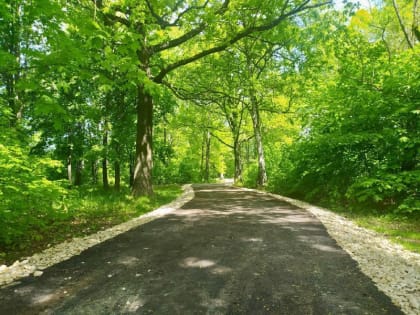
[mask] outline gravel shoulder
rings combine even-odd
[[[54,252],[44,253],[43,259],[30,257],[26,263],[36,267],[31,275],[0,289],[0,314],[20,314],[176,314],[336,314],[397,315],[403,312],[394,304],[401,305],[406,314],[417,314],[411,303],[410,309],[393,298],[394,303],[363,273],[356,262],[332,238],[334,228],[324,229],[328,219],[337,230],[347,235],[351,226],[325,214],[323,224],[316,218],[315,212],[321,217],[321,209],[307,211],[290,203],[294,200],[278,200],[284,197],[219,185],[194,185],[195,198],[190,190],[172,207],[164,208],[128,226],[116,227],[105,236],[96,234],[88,238],[70,243]],[[410,288],[417,290],[415,283],[411,277]],[[392,252],[382,259],[392,259]],[[372,258],[372,248],[365,247],[370,250],[368,256]]]

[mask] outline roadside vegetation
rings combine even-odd
[[[155,194],[150,197],[133,198],[127,188],[119,192],[112,190],[105,190],[101,187],[79,187],[70,190],[59,198],[50,198],[51,204],[47,207],[44,200],[43,204],[33,202],[31,207],[19,211],[19,216],[2,216],[3,227],[0,233],[0,264],[9,264],[23,257],[27,257],[48,247],[72,238],[85,236],[113,226],[139,216],[170,202],[180,195],[182,191],[179,185],[164,185],[155,187]]]

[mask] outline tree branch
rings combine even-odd
[[[179,20],[186,14],[192,10],[205,8],[208,4],[209,0],[206,1],[203,5],[199,6],[188,6],[184,11],[180,12],[176,18],[173,22],[170,22],[166,21],[164,17],[157,14],[154,10],[149,0],[146,0],[146,3],[149,10],[151,14],[155,19],[159,26],[163,29],[169,27],[178,25]],[[182,3],[182,1],[177,1],[179,2],[176,2],[174,7],[172,11],[173,12],[177,11],[179,7]]]
[[[419,18],[418,5],[419,1],[417,0],[415,0],[413,6],[413,20],[412,25],[413,39],[413,43],[416,38],[418,42],[419,40],[420,42],[420,37],[419,22]]]
[[[206,25],[205,23],[201,23],[197,28],[193,29],[179,37],[169,41],[152,46],[151,46],[150,50],[152,54],[155,53],[168,49],[178,46],[196,36],[202,32],[205,29]]]
[[[401,17],[399,11],[396,1],[397,0],[392,0],[392,3],[399,23],[402,31],[407,42],[410,48],[413,49],[414,47],[413,43],[412,43],[407,31],[405,27]]]
[[[271,29],[277,26],[283,21],[299,12],[306,10],[323,6],[332,2],[330,1],[321,3],[313,5],[307,5],[310,0],[305,0],[301,5],[287,13],[281,15],[277,18],[265,24],[258,26],[248,28],[238,33],[230,39],[226,39],[223,44],[211,48],[200,52],[190,57],[185,58],[173,63],[162,69],[158,75],[153,79],[157,83],[162,83],[163,78],[170,72],[180,67],[188,64],[198,60],[212,54],[223,51],[230,46],[231,46],[243,38],[253,33],[263,32]]]
[[[171,25],[169,23],[162,18],[164,17],[159,16],[154,10],[149,0],[146,0],[146,4],[151,14],[155,19],[159,26],[161,26],[161,28],[165,28]]]
[[[211,136],[212,136],[218,140],[220,142],[228,147],[232,149],[234,149],[234,146],[227,143],[220,138],[212,132],[210,132]]]

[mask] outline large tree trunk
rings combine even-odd
[[[253,126],[256,143],[258,158],[258,169],[257,182],[257,186],[261,187],[265,185],[267,181],[266,167],[265,160],[263,145],[261,129],[260,115],[259,112],[258,102],[255,95],[251,95],[251,115],[253,123]]]
[[[152,178],[152,168],[153,164],[152,159],[152,148],[153,116],[153,103],[152,96],[144,90],[144,86],[138,86],[137,111],[137,123],[136,146],[136,163],[134,171],[134,180],[132,190],[132,192],[135,197],[144,195],[148,196],[153,195]]]

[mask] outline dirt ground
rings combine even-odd
[[[285,314],[290,315],[325,314],[403,314],[388,298],[378,290],[370,279],[360,272],[355,261],[336,244],[319,221],[310,213],[268,196],[221,185],[195,185],[195,198],[171,214],[141,226],[91,248],[79,255],[45,270],[43,276],[25,278],[19,284],[0,289],[0,314],[179,314]]]

